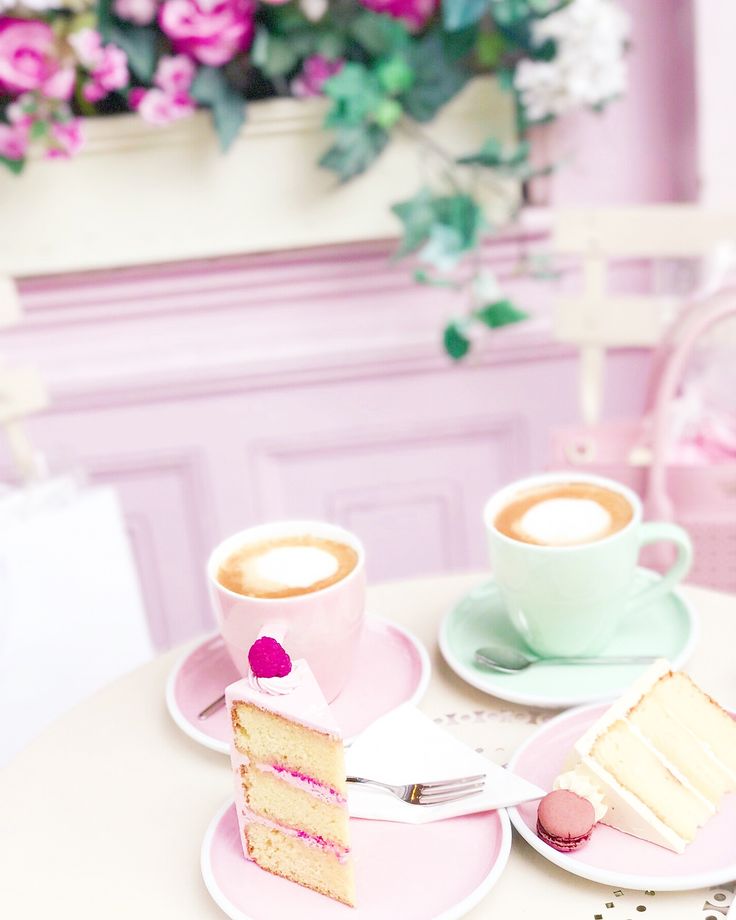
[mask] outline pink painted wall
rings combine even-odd
[[[698,190],[697,171],[694,14],[692,0],[621,0],[621,5],[629,12],[632,27],[629,60],[629,89],[625,97],[607,107],[601,115],[575,114],[537,132],[542,138],[546,160],[565,162],[551,181],[551,193],[544,203],[569,205],[624,204],[696,199]]]
[[[536,319],[516,328],[482,336],[470,360],[456,367],[442,353],[439,340],[442,323],[459,307],[444,291],[424,291],[413,284],[405,268],[390,265],[388,244],[224,260],[206,263],[30,281],[21,286],[26,315],[23,324],[2,334],[2,349],[16,360],[37,362],[51,387],[52,409],[31,423],[31,433],[57,466],[79,465],[95,481],[112,483],[119,490],[138,564],[154,640],[162,648],[213,627],[204,588],[203,566],[209,548],[227,533],[265,519],[300,516],[332,519],[358,532],[367,544],[369,577],[375,580],[485,565],[485,545],[480,516],[483,502],[492,491],[511,478],[547,465],[551,430],[577,418],[575,352],[550,340],[548,317],[556,287],[514,277],[521,254],[541,239],[517,235],[490,246],[487,260],[520,302],[536,313]],[[646,355],[626,351],[612,358],[607,412],[617,415],[638,410]]]

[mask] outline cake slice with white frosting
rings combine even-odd
[[[599,719],[590,727],[574,746],[566,771],[555,782],[555,788],[594,790],[605,808],[602,823],[681,853],[695,837],[699,828],[715,813],[724,795],[736,790],[736,721],[683,672],[672,672],[669,662],[660,659]]]

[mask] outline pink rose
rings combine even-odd
[[[0,156],[10,160],[21,160],[25,157],[28,148],[29,140],[28,126],[21,123],[17,123],[12,125],[0,124]]]
[[[165,0],[159,10],[159,23],[162,30],[170,39],[175,50],[187,54],[206,66],[219,67],[227,63],[238,53],[249,48],[254,32],[253,18],[255,7],[253,0]]]
[[[440,0],[359,0],[363,6],[377,13],[384,13],[393,18],[403,20],[408,28],[414,31],[421,29],[438,8]]]
[[[322,94],[324,83],[342,69],[344,63],[342,59],[331,60],[321,55],[315,55],[303,61],[302,72],[291,82],[291,90],[293,95],[301,97],[317,96]]]
[[[153,79],[154,84],[170,95],[187,94],[191,86],[196,70],[194,63],[185,55],[180,54],[175,56],[163,56],[159,61]]]
[[[145,121],[153,125],[164,126],[192,114],[195,109],[195,103],[186,96],[178,96],[172,95],[157,87],[146,91],[134,91],[129,98],[131,104]]]
[[[132,108],[136,109],[144,120],[154,125],[165,125],[190,115],[197,107],[189,92],[196,70],[194,63],[185,54],[175,56],[163,56],[159,61],[153,79],[155,86],[148,91],[138,87],[129,94],[129,102]]]
[[[95,29],[85,28],[71,35],[69,41],[83,67],[90,72],[91,79],[83,87],[83,96],[91,103],[97,102],[106,97],[110,92],[121,89],[128,85],[129,77],[127,57],[124,51],[115,45],[111,44],[103,46],[100,34]]]
[[[157,0],[114,0],[113,7],[115,15],[122,19],[142,26],[150,24],[155,18],[158,6]]]
[[[84,145],[84,139],[81,126],[81,119],[71,118],[61,122],[52,122],[49,126],[49,137],[50,143],[46,153],[47,158],[56,158],[67,159],[78,153]]]
[[[54,34],[50,26],[41,21],[0,18],[0,89],[12,95],[18,95],[27,91],[38,91],[47,98],[68,100],[72,95],[75,75],[73,67],[63,67],[58,59]]]

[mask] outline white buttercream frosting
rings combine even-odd
[[[571,770],[559,775],[553,783],[553,789],[564,789],[588,800],[594,808],[595,822],[601,821],[608,809],[604,801],[604,795],[598,787],[579,771]]]
[[[529,508],[523,515],[519,523],[519,530],[526,536],[537,542],[547,545],[564,545],[575,544],[598,538],[607,532],[611,524],[611,517],[608,511],[596,501],[584,498],[557,497],[541,501]]]
[[[252,671],[249,671],[248,682],[251,688],[260,692],[276,696],[287,695],[293,692],[300,685],[300,677],[295,666],[287,675],[281,677],[258,677],[254,675]]]
[[[305,588],[333,576],[339,568],[339,560],[327,550],[314,546],[275,546],[253,559],[252,565],[257,577],[267,582],[291,588]]]

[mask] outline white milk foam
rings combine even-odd
[[[607,510],[594,500],[560,497],[542,501],[528,509],[519,521],[519,530],[537,543],[549,545],[567,545],[585,542],[600,536],[607,531],[611,524],[611,517]]]
[[[331,577],[338,570],[339,564],[337,558],[327,551],[314,546],[282,546],[269,549],[251,562],[257,576],[269,582],[289,588],[306,588],[317,582]]]

